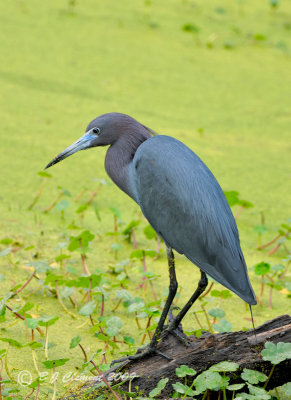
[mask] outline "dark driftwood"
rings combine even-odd
[[[207,369],[212,365],[225,360],[236,362],[240,365],[240,369],[248,368],[263,372],[268,375],[272,365],[262,359],[260,353],[266,341],[279,342],[291,342],[291,316],[283,315],[265,323],[256,329],[256,338],[253,331],[244,331],[216,334],[206,333],[198,339],[191,337],[191,345],[187,348],[173,336],[169,335],[159,343],[158,349],[172,358],[170,362],[159,356],[153,356],[112,368],[103,376],[107,377],[114,372],[127,372],[138,376],[131,381],[131,386],[127,381],[120,388],[126,391],[138,392],[145,396],[155,387],[161,378],[168,377],[169,382],[163,391],[161,398],[165,399],[171,394],[172,384],[178,381],[175,372],[176,367],[184,364],[195,369],[198,374]],[[291,371],[291,359],[276,366],[267,389],[272,389],[290,381]],[[94,381],[85,384],[82,388],[63,398],[67,400],[78,399],[95,399],[101,394]],[[231,377],[233,383],[239,383],[241,374],[237,373]]]

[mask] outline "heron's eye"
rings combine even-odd
[[[96,127],[92,129],[92,132],[97,135],[100,133],[100,129]]]

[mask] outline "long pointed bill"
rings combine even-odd
[[[83,136],[70,146],[68,147],[62,152],[53,159],[45,168],[46,169],[59,162],[77,152],[81,150],[84,150],[89,148],[93,140],[97,138],[97,135],[92,132],[92,130],[91,130],[87,132],[83,135]]]

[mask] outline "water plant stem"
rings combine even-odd
[[[95,368],[99,375],[102,379],[104,383],[112,394],[116,400],[121,400],[121,399],[114,390],[113,390],[108,382],[104,376],[101,371],[94,362],[95,361],[91,360],[90,361]]]
[[[64,304],[61,298],[58,287],[57,281],[55,281],[55,287],[58,300],[65,312],[71,316],[72,318],[76,319],[76,316],[68,310],[66,306]]]

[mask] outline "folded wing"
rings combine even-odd
[[[220,283],[234,292],[249,304],[256,304],[256,299],[248,277],[246,264],[241,250],[237,227],[232,213],[221,188],[211,172],[195,153],[182,143],[173,138],[161,135],[153,137],[147,140],[138,148],[133,161],[131,174],[137,200],[145,216],[156,231],[169,246],[185,256],[205,272]]]

